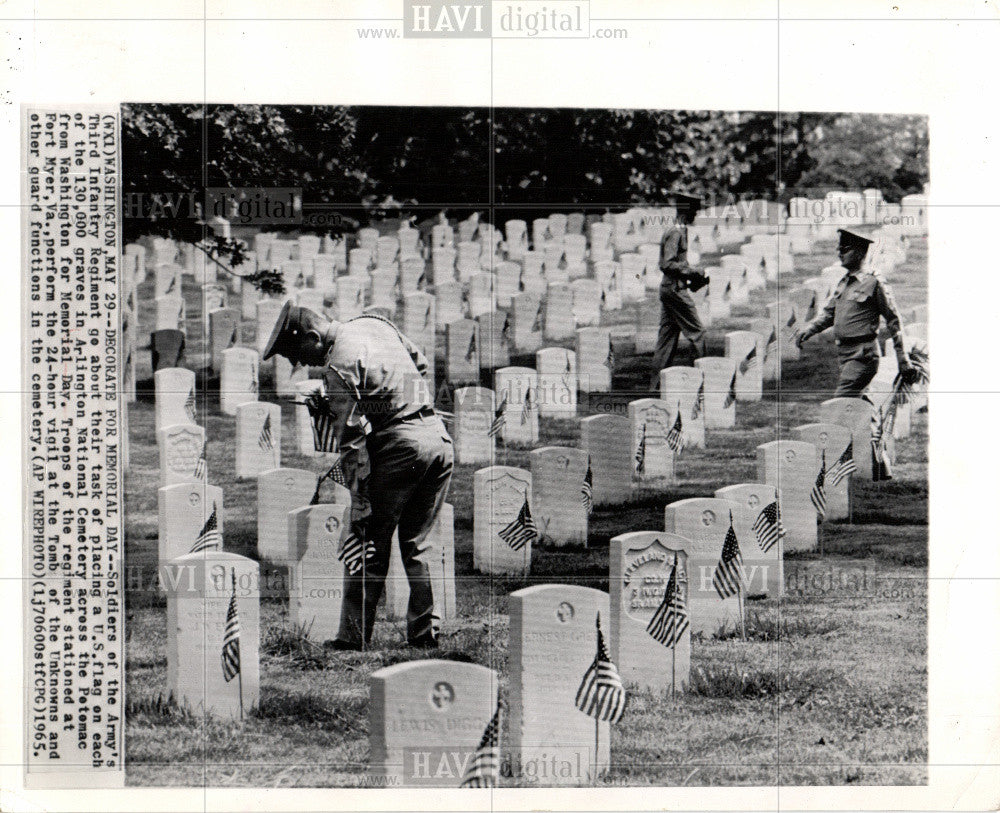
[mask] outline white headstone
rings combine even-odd
[[[480,375],[479,360],[479,326],[475,321],[463,319],[446,324],[446,343],[445,376],[451,384],[478,383]]]
[[[494,370],[500,367],[508,366],[510,362],[510,347],[512,335],[512,328],[511,321],[506,311],[498,310],[480,314],[476,319],[479,326],[478,334],[480,339],[479,347],[480,367],[486,370]]]
[[[587,451],[566,447],[547,446],[531,451],[529,455],[534,495],[532,508],[540,543],[554,546],[575,545],[585,546],[587,542],[587,522],[588,514],[583,501],[583,489],[588,463]]]
[[[319,643],[336,638],[339,630],[344,592],[345,565],[338,558],[341,541],[350,520],[350,505],[325,503],[293,509],[287,515],[291,568],[288,620],[290,624],[306,633],[313,642]]]
[[[609,328],[589,327],[577,330],[576,351],[578,382],[578,389],[582,392],[608,392],[612,389],[613,356],[611,349],[611,332]]]
[[[598,774],[606,769],[610,760],[609,723],[596,721],[575,706],[576,693],[587,670],[594,660],[597,647],[596,619],[599,613],[605,637],[609,628],[609,601],[606,593],[586,587],[560,584],[528,587],[510,594],[509,678],[510,732],[513,772],[520,775],[520,781],[546,786],[590,785],[595,767]],[[595,728],[598,750],[595,756]]]
[[[245,402],[258,400],[260,390],[259,377],[259,354],[254,350],[243,347],[233,347],[223,351],[220,380],[220,409],[225,414],[235,416],[238,405]]]
[[[158,489],[158,561],[161,565],[175,558],[190,553],[192,549],[203,544],[221,550],[223,546],[225,514],[223,500],[223,492],[221,488],[197,482],[176,484]],[[206,539],[200,543],[200,538],[205,531],[209,532]],[[211,532],[213,523],[218,533],[216,538]],[[209,524],[214,513],[215,521]]]
[[[239,720],[259,703],[259,651],[260,629],[259,564],[233,553],[215,552],[190,554],[176,558],[161,567],[161,580],[167,592],[167,690],[181,706],[190,708],[195,714],[209,714],[224,718]],[[223,651],[230,609],[234,594],[238,629],[238,654],[233,652],[231,662],[238,667],[238,674],[225,672]]]
[[[872,469],[871,435],[872,431],[871,421],[873,412],[872,406],[865,399],[847,398],[832,398],[821,403],[819,417],[821,422],[835,424],[846,427],[851,431],[854,445],[853,450],[859,480],[872,479]]]
[[[736,401],[754,402],[762,399],[762,366],[766,337],[751,331],[734,331],[725,334],[725,356],[733,361],[736,366]]]
[[[221,371],[222,365],[223,352],[228,349],[239,345],[241,340],[240,315],[239,310],[228,308],[218,308],[209,313],[210,334],[209,339],[209,346],[212,370],[217,373]]]
[[[576,416],[577,400],[577,374],[575,352],[561,348],[545,348],[536,352],[537,390],[539,415],[543,417],[571,418]]]
[[[447,660],[419,660],[402,663],[380,669],[371,674],[369,696],[369,773],[388,787],[444,787],[457,788],[462,781],[465,767],[473,757],[482,735],[494,712],[497,696],[497,673],[481,665]]]
[[[158,447],[160,462],[160,487],[167,486],[177,483],[207,482],[207,464],[205,458],[205,429],[189,423],[165,427],[157,432]]]
[[[575,322],[573,314],[573,292],[570,286],[566,284],[556,284],[548,286],[545,300],[544,333],[545,339],[558,340],[569,338],[575,330]]]
[[[422,351],[429,361],[433,359],[435,354],[435,332],[436,328],[435,309],[435,300],[432,295],[422,292],[413,292],[403,297],[403,309],[402,332]]]
[[[731,428],[735,426],[735,415],[736,391],[735,387],[736,365],[732,359],[721,357],[704,357],[695,360],[694,365],[703,372],[705,388],[705,425],[707,429],[716,429]]]
[[[291,468],[277,468],[260,474],[257,480],[257,551],[260,558],[286,565],[292,560],[288,532],[288,516],[289,512],[309,504],[315,492],[318,476],[311,471]]]
[[[495,451],[494,439],[490,434],[496,407],[493,390],[475,386],[457,388],[454,392],[454,429],[453,434],[456,464],[489,464],[493,462]]]
[[[813,444],[792,440],[779,440],[757,446],[757,480],[778,488],[782,522],[786,531],[784,546],[786,551],[811,551],[817,548],[817,512],[809,498],[819,470],[819,454]]]
[[[641,691],[652,691],[655,695],[673,689],[681,692],[690,680],[690,626],[671,647],[654,638],[647,628],[662,603],[671,574],[676,566],[676,579],[686,607],[688,603],[688,540],[671,534],[647,531],[627,533],[612,538],[610,542],[610,625],[611,657],[626,685],[636,684]]]
[[[849,515],[849,484],[852,475],[847,475],[834,484],[836,476],[836,465],[839,459],[853,441],[851,430],[846,427],[830,423],[811,423],[792,428],[792,438],[813,444],[818,451],[821,466],[825,464],[826,519],[846,519]]]
[[[506,400],[505,418],[501,430],[501,437],[505,443],[532,446],[538,442],[539,434],[537,396],[537,375],[534,369],[523,367],[506,367],[495,371],[495,397],[501,401]]]
[[[629,402],[628,409],[632,438],[631,446],[633,476],[640,484],[660,484],[671,482],[674,477],[675,454],[668,444],[667,436],[673,425],[670,421],[671,411],[666,402],[659,399],[645,398]]]
[[[183,368],[162,368],[154,373],[155,391],[154,425],[157,432],[165,427],[178,424],[196,423],[196,409],[197,405],[195,375],[193,371]]]
[[[739,600],[735,594],[723,600],[713,585],[713,579],[730,526],[730,512],[733,512],[733,526],[735,531],[735,515],[737,507],[725,500],[714,498],[691,498],[668,504],[665,509],[665,530],[689,541],[686,550],[688,554],[688,603],[692,634],[702,633],[706,638],[723,630],[731,631],[740,627]],[[742,556],[753,540],[740,537],[736,534]]]
[[[530,569],[532,541],[528,540],[516,550],[499,536],[499,532],[511,525],[518,517],[527,499],[530,511],[532,497],[530,473],[522,469],[504,466],[493,466],[476,471],[474,475],[474,507],[473,512],[474,534],[474,568],[482,573],[495,574],[527,575]]]
[[[679,409],[681,414],[681,425],[685,447],[690,446],[700,448],[705,448],[705,400],[704,377],[702,370],[696,367],[673,366],[660,371],[660,399],[673,409],[674,420],[676,420],[676,410]]]
[[[618,505],[629,501],[632,493],[632,479],[634,468],[631,426],[629,421],[625,416],[610,414],[600,414],[583,418],[580,422],[580,446],[588,455],[592,473],[593,483],[592,491],[595,506]]]
[[[466,314],[463,300],[461,284],[455,282],[437,282],[434,287],[434,293],[436,305],[437,328],[443,328],[448,324],[465,318]]]
[[[771,541],[767,532],[770,525],[765,517],[761,518],[762,512],[777,499],[775,486],[758,483],[745,483],[716,489],[714,496],[737,505],[739,510],[734,510],[734,526],[740,546],[747,576],[747,596],[765,596],[776,598],[782,595],[784,582],[783,561],[783,540]],[[759,518],[761,522],[758,532],[754,528]],[[765,552],[761,543],[771,546]]]
[[[281,409],[278,404],[256,401],[241,403],[236,409],[235,475],[239,479],[255,478],[263,472],[279,467],[281,460],[281,438],[282,432]]]

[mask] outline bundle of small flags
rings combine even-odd
[[[498,698],[496,709],[483,734],[479,744],[464,773],[460,788],[475,788],[494,787],[499,784],[501,764],[501,755],[500,738],[502,718],[504,706],[503,701]]]
[[[773,502],[769,503],[760,513],[754,523],[753,527],[760,549],[766,553],[785,535],[785,530],[781,521],[779,504],[777,498]]]
[[[825,450],[822,450],[821,467],[815,480],[810,493],[810,499],[817,512],[818,517],[821,522],[826,516],[826,498],[825,487],[826,473]]]
[[[613,724],[618,722],[624,713],[627,702],[627,695],[616,666],[610,659],[600,625],[600,617],[598,613],[596,624],[597,634],[597,650],[594,660],[584,675],[576,696],[575,704],[578,709],[599,721],[605,721]]]
[[[678,577],[678,566],[675,562],[672,568],[662,602],[650,620],[646,630],[652,637],[660,643],[669,648],[673,648],[681,639],[683,634],[689,626],[689,619],[683,593]]]
[[[534,541],[537,537],[537,527],[532,517],[526,493],[524,502],[517,516],[497,534],[512,549],[516,551],[522,550],[528,542]]]
[[[593,513],[593,474],[591,464],[591,458],[588,456],[587,468],[581,490],[581,500],[586,512],[588,516]]]
[[[330,453],[336,451],[336,434],[335,417],[331,411],[327,402],[319,390],[315,390],[307,394],[303,403],[307,409],[310,416],[314,443],[314,449],[318,452]]]
[[[713,575],[713,585],[721,599],[725,599],[742,591],[746,581],[746,576],[742,558],[734,528],[732,514],[730,514],[730,525],[725,538],[721,555]]]
[[[885,414],[882,408],[872,415],[872,433],[871,437],[872,459],[872,478],[874,482],[879,482],[892,479],[892,470],[888,439],[892,434],[896,406],[894,401],[890,401]]]
[[[929,381],[929,355],[919,348],[915,348],[910,351],[909,356],[912,367],[916,370],[917,378],[915,384],[926,385]],[[914,384],[904,383],[901,371],[896,376],[893,383],[892,403],[896,405],[906,404],[911,397]]]

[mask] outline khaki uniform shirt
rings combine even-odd
[[[835,339],[838,343],[849,344],[875,339],[878,332],[880,317],[884,318],[898,357],[904,352],[900,315],[889,286],[874,275],[866,273],[848,272],[838,283],[831,298],[807,328],[808,335],[814,335],[833,325]]]

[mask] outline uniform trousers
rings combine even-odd
[[[661,311],[658,338],[652,361],[651,388],[657,390],[659,386],[659,374],[661,370],[672,365],[677,349],[679,337],[681,333],[694,345],[695,358],[704,356],[706,351],[705,342],[705,332],[693,298],[688,290],[678,282],[665,283],[660,288]]]

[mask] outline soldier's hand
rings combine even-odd
[[[912,385],[916,383],[919,378],[919,373],[908,358],[901,361],[899,367],[899,372],[902,382],[907,385]]]
[[[807,334],[804,330],[800,329],[796,329],[793,339],[795,344],[797,348],[801,348],[805,341],[809,338],[809,334]]]

